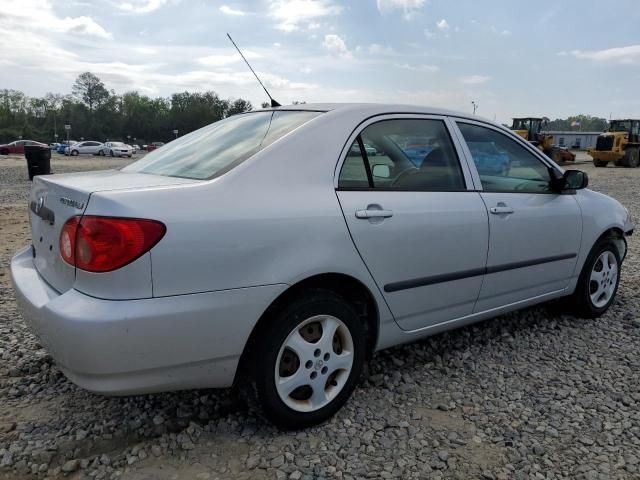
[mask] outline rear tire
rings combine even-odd
[[[356,312],[341,296],[325,289],[312,289],[289,303],[276,308],[270,313],[267,321],[246,346],[237,387],[248,405],[278,427],[284,429],[301,429],[324,422],[336,413],[348,399],[358,383],[364,365],[366,348],[365,329]]]
[[[9,155],[9,151],[5,149],[1,150],[0,151],[0,155]]]
[[[607,161],[593,159],[593,163],[595,167],[606,167],[608,163]]]
[[[575,292],[568,299],[566,312],[576,316],[590,319],[599,317],[606,312],[615,299],[619,284],[622,262],[617,248],[611,238],[603,238],[596,243],[589,254],[581,272]]]

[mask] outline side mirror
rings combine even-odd
[[[551,186],[553,190],[561,192],[564,191],[573,191],[583,189],[587,187],[589,182],[587,173],[579,170],[566,170],[562,176],[554,169],[550,169],[551,179]]]
[[[563,176],[564,180],[564,189],[577,190],[587,188],[589,182],[587,173],[579,170],[566,170]]]
[[[390,168],[389,165],[383,164],[376,164],[372,166],[372,175],[373,177],[382,178],[386,178],[384,179],[390,178],[391,174]]]

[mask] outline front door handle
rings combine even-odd
[[[498,215],[503,214],[510,214],[514,213],[514,209],[511,207],[502,202],[500,202],[495,206],[490,208],[490,213]]]
[[[388,218],[393,216],[393,212],[389,210],[375,209],[367,209],[365,210],[357,210],[355,214],[356,218],[361,219],[384,218]]]

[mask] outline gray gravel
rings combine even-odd
[[[47,354],[23,325],[6,278],[10,253],[5,246],[26,243],[29,229],[13,228],[0,249],[0,437],[0,478],[181,478],[310,479],[333,478],[586,479],[640,478],[640,297],[638,293],[638,237],[632,237],[616,303],[601,320],[587,321],[559,315],[544,307],[526,310],[376,354],[370,365],[370,373],[343,410],[325,425],[296,433],[282,433],[252,416],[226,391],[194,391],[121,398],[106,398],[82,391],[65,379]],[[590,173],[593,188],[619,198],[640,220],[640,169],[596,169],[586,163],[579,166]],[[27,182],[20,182],[17,169],[0,170],[0,228],[23,213]]]

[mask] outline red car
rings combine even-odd
[[[0,155],[16,154],[20,154],[24,153],[24,145],[37,145],[47,147],[47,145],[42,143],[30,140],[19,140],[6,144],[0,144]]]
[[[151,144],[147,145],[147,151],[150,152],[157,149],[164,145],[164,143],[162,142],[154,142]]]

